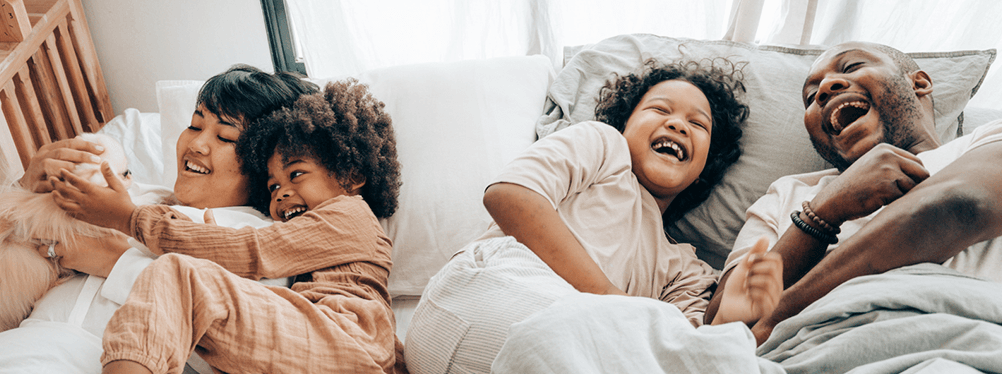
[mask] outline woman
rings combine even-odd
[[[216,224],[231,226],[249,225],[262,227],[271,221],[248,206],[247,177],[242,174],[234,145],[243,130],[257,119],[277,109],[290,105],[301,95],[318,91],[317,86],[289,73],[268,74],[250,66],[237,65],[207,80],[200,91],[190,127],[182,132],[177,143],[178,174],[173,194],[160,189],[167,203],[199,209],[227,208],[215,211]],[[108,320],[127,296],[136,277],[152,260],[130,244],[123,235],[78,242],[79,247],[89,249],[83,257],[59,245],[55,247],[61,265],[96,276],[80,275],[53,289],[36,304],[36,308],[21,327],[0,333],[0,372],[40,371],[36,365],[62,365],[52,371],[100,372],[101,337]],[[45,180],[51,175],[59,175],[59,170],[82,162],[97,163],[96,155],[104,151],[97,144],[77,139],[67,139],[44,146],[30,161],[20,182],[23,187],[38,192],[50,192],[53,186]],[[190,214],[202,214],[189,208]]]

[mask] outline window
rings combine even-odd
[[[295,41],[294,33],[286,11],[286,5],[284,0],[262,0],[263,9],[275,71],[284,71],[295,72],[306,75],[306,70]]]

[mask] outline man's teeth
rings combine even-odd
[[[300,206],[287,211],[284,213],[284,217],[287,221],[293,217],[306,211],[306,208]]]
[[[850,117],[851,121],[847,121],[850,123],[842,124],[839,119],[843,110],[850,107],[865,111],[869,109],[869,105],[863,102],[856,101],[850,102],[842,103],[831,112],[830,117],[830,123],[837,134],[848,125],[855,121],[857,119],[862,116],[862,113],[853,113],[848,115],[855,117]],[[854,116],[855,114],[859,114],[858,116]]]
[[[670,140],[663,140],[655,143],[651,146],[654,150],[660,153],[664,153],[664,148],[670,148],[680,161],[685,159],[684,150],[681,146],[674,142]]]
[[[196,165],[189,161],[190,162],[186,162],[186,166],[188,169],[201,174],[207,174],[210,172],[206,168]]]

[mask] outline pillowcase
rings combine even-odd
[[[147,184],[163,185],[164,172],[160,118],[159,113],[140,113],[137,109],[128,108],[103,126],[97,133],[106,134],[118,140],[122,145],[125,151],[129,168],[134,181]]]
[[[536,140],[534,125],[545,104],[546,90],[554,75],[550,60],[543,56],[529,56],[397,66],[364,72],[357,77],[361,83],[367,84],[375,97],[384,102],[393,122],[403,182],[395,215],[380,221],[393,244],[393,268],[388,282],[391,295],[420,295],[428,281],[457,251],[484,233],[492,221],[482,204],[483,191],[506,163]],[[176,177],[176,143],[180,133],[189,125],[201,81],[160,81],[157,86],[163,136],[164,172],[171,188]],[[326,82],[343,78],[312,79],[322,87]]]
[[[600,88],[616,74],[626,74],[639,70],[646,59],[654,58],[664,61],[725,57],[735,63],[748,62],[743,68],[744,83],[748,93],[739,98],[751,108],[742,140],[743,154],[727,173],[706,201],[677,222],[666,226],[668,233],[676,240],[693,244],[699,256],[719,270],[730,251],[735,237],[743,224],[747,207],[764,194],[771,183],[782,176],[819,170],[830,167],[814,150],[803,124],[802,86],[812,63],[826,48],[822,47],[791,48],[772,46],[760,46],[719,40],[709,41],[674,38],[643,34],[616,36],[592,45],[565,48],[565,66],[557,76],[549,91],[546,111],[537,123],[537,133],[542,137],[574,123],[592,119]],[[993,50],[942,53],[908,53],[931,77],[934,84],[934,98],[937,130],[944,143],[962,133],[963,109],[978,88],[995,56]]]
[[[161,123],[161,137],[163,156],[163,176],[160,180],[163,186],[172,189],[177,176],[177,156],[176,147],[180,134],[190,125],[192,116],[196,107],[198,93],[205,81],[191,80],[174,80],[172,81],[158,81],[156,85],[157,97]]]
[[[534,125],[543,108],[547,88],[553,76],[552,63],[544,55],[399,66],[364,72],[359,77],[360,82],[368,84],[374,96],[383,101],[393,121],[403,182],[396,214],[382,221],[387,234],[393,241],[393,267],[389,280],[389,292],[393,295],[420,295],[428,281],[457,251],[484,233],[492,221],[482,203],[483,191],[505,165],[536,140]]]

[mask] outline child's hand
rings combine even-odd
[[[95,185],[64,169],[60,172],[63,182],[54,177],[48,178],[54,187],[53,198],[57,205],[74,217],[83,221],[99,226],[115,229],[125,233],[131,233],[130,221],[132,213],[137,208],[132,202],[128,192],[119,179],[115,177],[114,173],[107,162],[102,162],[101,170],[109,185],[107,188]]]
[[[764,237],[759,239],[739,265],[732,270],[727,282],[718,311],[711,324],[718,324],[736,321],[741,321],[751,325],[761,318],[770,314],[778,304],[783,289],[782,266],[782,259],[778,253],[768,252],[768,239]]]
[[[127,241],[128,236],[116,231],[113,235],[107,235],[100,238],[94,238],[82,236],[75,237],[72,243],[58,243],[53,246],[53,252],[60,266],[85,273],[104,277],[108,276],[121,255],[132,246]],[[38,252],[44,257],[49,257],[49,245],[45,244],[38,247]]]

